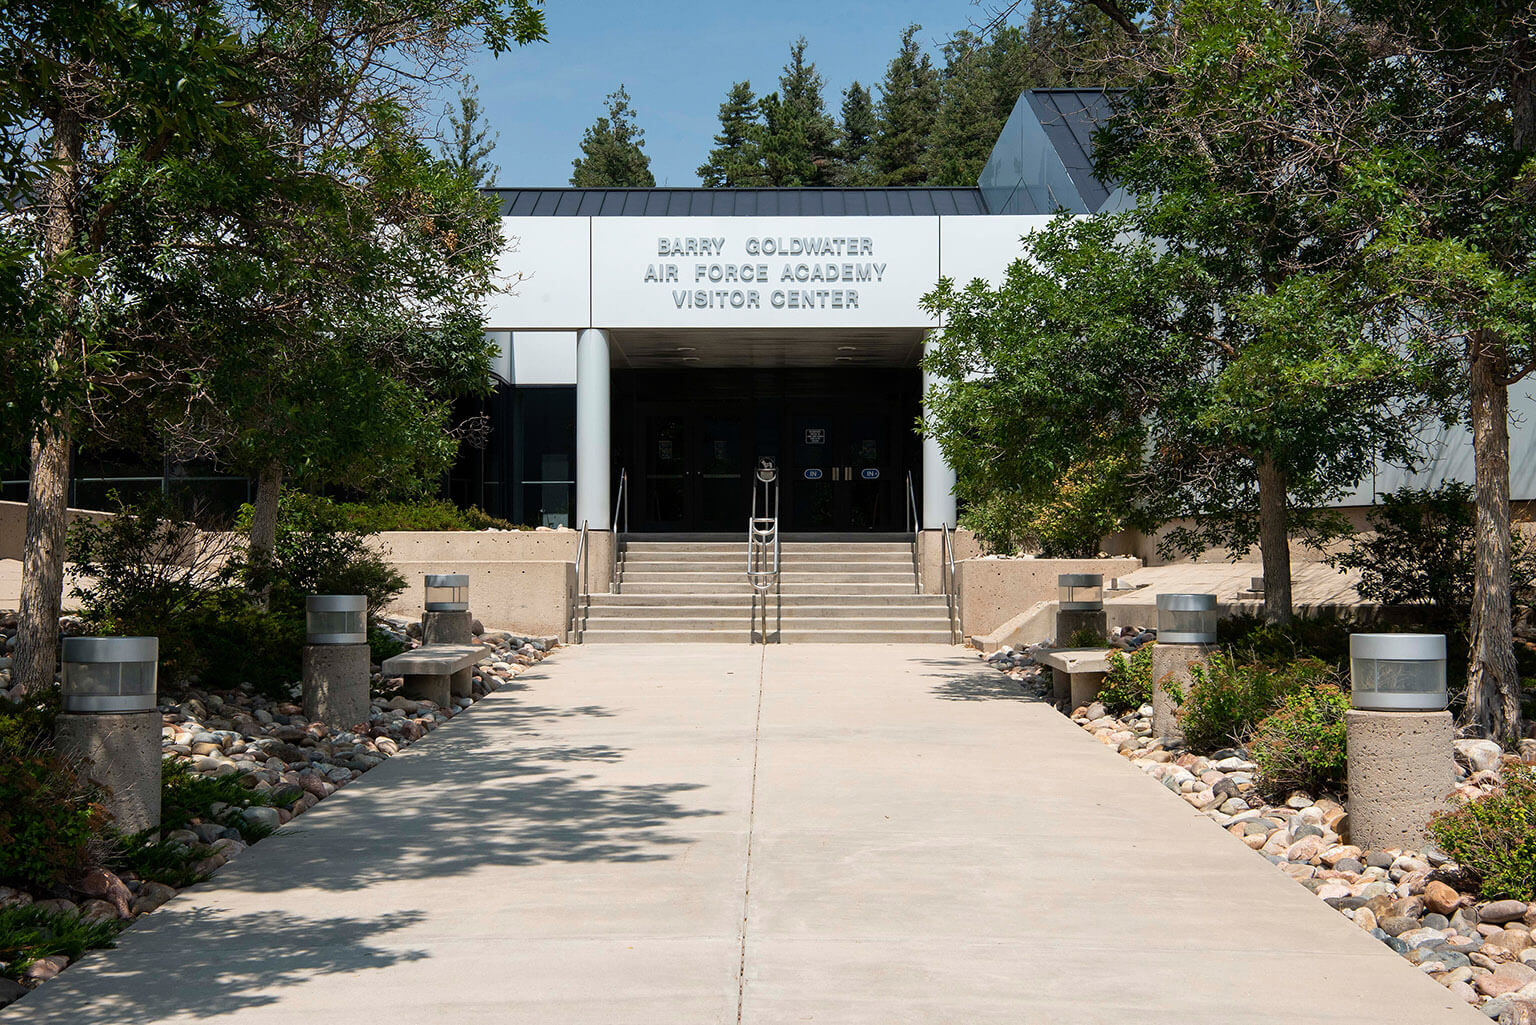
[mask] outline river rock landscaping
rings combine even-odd
[[[169,901],[181,888],[204,880],[252,845],[543,660],[557,642],[488,630],[475,637],[487,649],[473,673],[472,695],[444,707],[396,694],[399,681],[382,678],[375,664],[369,722],[340,732],[304,718],[297,683],[286,701],[258,695],[251,686],[187,688],[175,702],[160,704],[166,799],[160,836],[131,841],[108,867],[95,867],[68,888],[34,892],[0,885],[0,925],[21,936],[26,928],[41,929],[49,945],[73,951],[38,957],[8,947],[0,935],[0,1007],[57,975],[85,949],[109,945],[116,932]],[[400,645],[419,644],[420,624],[387,618],[380,624]],[[0,612],[0,631],[6,652],[14,648],[15,614]],[[8,666],[0,661],[0,697],[8,697]],[[176,795],[193,790],[202,798],[188,805]]]
[[[1419,850],[1364,850],[1349,843],[1347,809],[1341,801],[1297,790],[1278,804],[1264,801],[1255,778],[1259,768],[1246,748],[1237,746],[1200,755],[1155,735],[1149,703],[1118,717],[1096,702],[1069,711],[1073,721],[1244,844],[1469,1004],[1501,1023],[1536,1024],[1536,904],[1518,900],[1478,901],[1468,874],[1432,842]],[[1454,743],[1458,779],[1450,802],[1479,799],[1502,787],[1501,772],[1511,765],[1536,763],[1536,741],[1522,741],[1520,757],[1506,754],[1496,741],[1462,738]],[[1048,644],[1017,650],[1006,648],[984,655],[986,662],[1017,681],[1026,693],[1042,701],[1051,701],[1051,672],[1035,660]],[[1154,630],[1122,629],[1109,639],[1112,647],[1129,653],[1156,639]]]

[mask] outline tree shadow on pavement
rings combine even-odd
[[[606,722],[622,713],[590,706],[563,707],[525,702],[515,688],[505,688],[339,792],[219,873],[210,885],[253,892],[272,892],[298,886],[350,891],[378,881],[465,875],[485,866],[513,866],[552,862],[642,862],[669,858],[693,841],[676,827],[685,822],[723,814],[702,805],[695,793],[706,788],[698,780],[635,780],[636,772],[624,765],[629,749],[602,742],[610,732],[573,723],[572,719]]]
[[[934,666],[947,671],[928,674],[941,680],[929,693],[944,701],[982,701],[1005,700],[1027,702],[1039,702],[1044,699],[1022,689],[1021,684],[1007,675],[987,665],[979,665],[974,668],[957,671],[953,662],[923,660],[923,664]]]
[[[182,1016],[209,1018],[272,1004],[281,998],[278,990],[326,976],[363,972],[429,957],[420,950],[391,950],[374,944],[388,934],[415,925],[426,917],[422,911],[405,911],[374,917],[314,918],[295,913],[231,914],[203,907],[177,908],[174,904],[155,912],[135,933],[144,932],[126,949],[94,952],[60,978],[0,1012],[0,1020],[54,1025],[136,1025]]]

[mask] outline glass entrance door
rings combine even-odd
[[[792,496],[784,529],[792,531],[868,531],[901,529],[900,516],[893,514],[891,497],[898,472],[893,460],[892,419],[888,413],[858,412],[850,413],[800,413],[789,418],[791,463],[786,472],[786,487]]]
[[[749,512],[748,457],[743,442],[747,430],[740,415],[688,414],[651,414],[644,419],[644,469],[636,495],[644,514],[639,519],[638,529],[652,531],[744,531]]]

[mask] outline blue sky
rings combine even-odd
[[[470,67],[493,128],[501,134],[493,161],[501,166],[498,185],[541,186],[566,185],[583,130],[602,110],[604,97],[622,82],[630,92],[658,184],[697,186],[694,169],[704,160],[718,125],[717,110],[731,83],[747,77],[759,94],[773,90],[791,44],[802,33],[809,41],[808,53],[826,80],[828,107],[836,113],[842,89],[855,78],[869,86],[879,81],[907,23],[922,24],[921,38],[938,63],[940,42],[954,31],[985,20],[985,11],[966,0],[886,0],[882,3],[840,0],[780,0],[768,3],[715,2],[637,3],[620,0],[547,0],[549,41],[513,51],[495,60],[485,55]]]

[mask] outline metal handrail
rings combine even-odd
[[[956,566],[954,542],[949,525],[942,522],[941,575],[948,612],[952,643],[960,643],[963,627],[959,620],[958,599],[956,581]]]
[[[589,522],[584,519],[581,525],[575,557],[577,572],[577,592],[572,603],[570,623],[570,631],[575,641],[579,642],[580,620],[583,599],[589,599],[590,595],[586,553],[589,527]]]
[[[628,531],[627,474],[627,468],[621,468],[612,523],[613,539],[610,549],[610,571],[609,575],[610,593],[620,593],[620,583],[618,569],[619,550]]]
[[[908,530],[912,536],[911,546],[917,593],[923,593],[922,572],[919,540],[922,532],[911,470],[906,472],[906,521]]]
[[[762,481],[764,494],[764,516],[758,516],[758,488],[754,485],[748,536],[747,559],[747,578],[756,592],[766,594],[777,581],[780,573],[781,547],[778,525],[779,513],[779,491],[776,479]],[[771,568],[757,570],[758,565],[768,562],[769,545],[772,549]],[[771,490],[771,505],[768,497]],[[766,515],[770,510],[770,504],[772,515]]]

